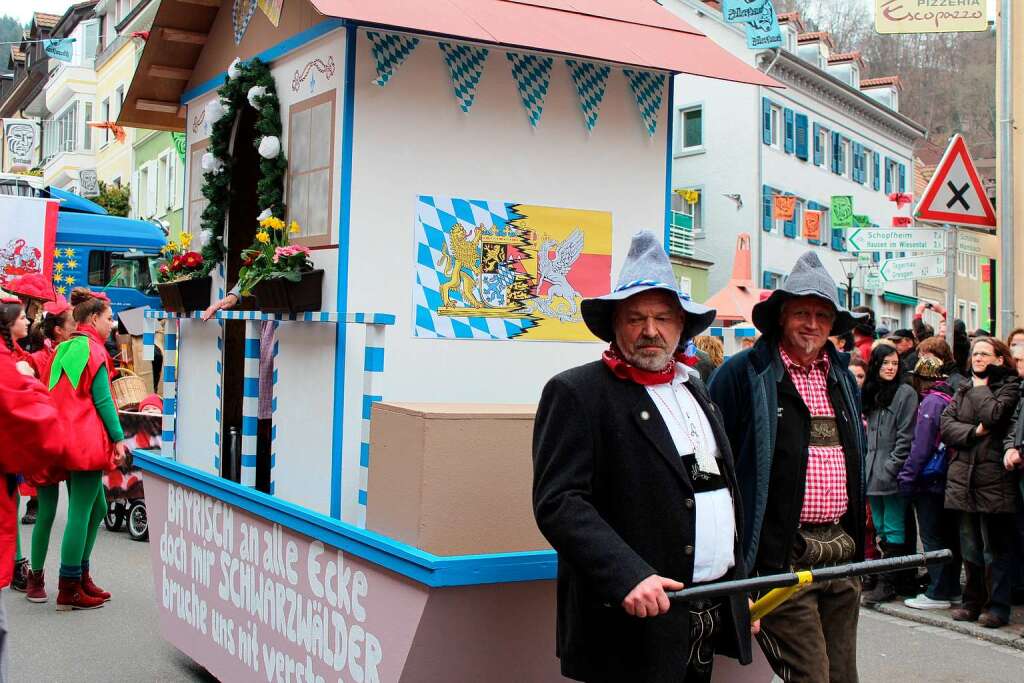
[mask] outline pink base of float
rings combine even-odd
[[[548,551],[448,557],[435,556],[152,454],[136,452],[136,461],[145,472],[152,561],[162,637],[223,681],[285,680],[318,682],[519,681],[561,681],[554,650],[554,554]]]

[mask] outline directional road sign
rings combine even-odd
[[[981,242],[977,234],[973,234],[972,231],[963,230],[958,233],[957,246],[958,251],[969,254],[981,254]]]
[[[865,290],[872,291],[879,291],[882,287],[880,274],[876,271],[872,270],[865,275],[864,286]]]
[[[946,251],[946,231],[941,229],[927,229],[921,228],[901,229],[879,228],[862,228],[853,230],[848,233],[847,242],[850,250],[859,252],[884,251]]]
[[[995,214],[962,136],[954,136],[927,186],[915,211],[918,220],[990,228],[996,228]]]
[[[888,282],[945,276],[946,254],[940,254],[901,258],[889,259],[882,262],[879,267],[879,273],[882,280]]]

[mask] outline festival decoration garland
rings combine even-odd
[[[280,104],[271,70],[265,62],[255,58],[244,63],[236,59],[228,70],[228,78],[217,92],[218,98],[207,104],[205,114],[211,126],[209,151],[203,156],[203,182],[202,193],[208,203],[201,216],[201,234],[204,275],[209,273],[223,259],[225,251],[223,240],[224,223],[231,202],[233,161],[229,149],[235,120],[242,107],[253,106],[258,112],[254,145],[260,150],[259,175],[256,200],[260,211],[279,216],[285,215],[284,181],[287,170],[287,160],[281,150],[282,124],[280,114]]]

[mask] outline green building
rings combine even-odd
[[[132,210],[135,217],[160,223],[168,232],[170,238],[176,240],[183,226],[183,215],[185,180],[184,134],[161,131],[141,131],[134,145],[132,191]]]

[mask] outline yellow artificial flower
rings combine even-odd
[[[67,267],[71,269],[77,268],[77,264],[78,265],[76,260],[72,259],[67,262]]]
[[[270,236],[266,231],[262,230],[257,232],[255,236],[256,240],[264,244],[268,244],[270,241]]]
[[[188,249],[191,243],[193,238],[191,234],[187,232],[182,232],[179,237],[181,245],[184,249]]]
[[[162,246],[161,252],[165,254],[173,253],[177,248],[177,243],[173,241],[169,241],[163,248]]]
[[[284,229],[285,225],[284,221],[273,216],[267,218],[260,221],[260,227],[265,228],[270,228],[276,230],[280,230]]]
[[[293,234],[297,234],[301,231],[301,227],[297,222],[293,220],[290,224],[289,229],[289,233]]]
[[[69,248],[68,248],[64,250],[65,252],[65,256],[69,258],[75,257],[75,253],[73,249]]]
[[[61,273],[62,272],[64,268],[64,264],[62,263],[57,263],[55,264],[54,265],[54,269],[57,273]]]

